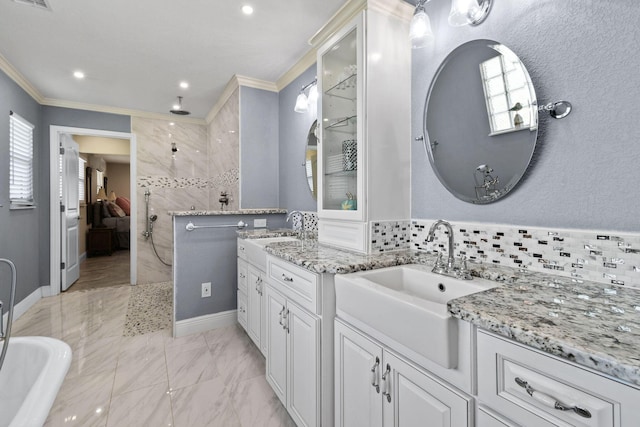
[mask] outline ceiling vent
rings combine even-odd
[[[52,10],[49,4],[49,0],[14,0],[14,2],[18,3],[35,7],[41,9],[49,10],[50,11]]]

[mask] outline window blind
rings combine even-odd
[[[78,180],[79,201],[81,202],[85,201],[85,168],[86,162],[83,158],[79,158],[79,171],[78,175],[79,181]]]
[[[10,204],[17,207],[25,207],[34,206],[33,183],[33,132],[34,126],[24,119],[11,111],[10,116]]]

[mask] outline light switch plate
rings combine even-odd
[[[254,228],[266,228],[267,226],[267,222],[266,218],[264,219],[254,219]]]

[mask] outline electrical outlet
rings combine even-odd
[[[265,219],[254,219],[254,228],[263,228],[267,227],[267,220]]]
[[[211,297],[211,282],[205,282],[207,283],[202,283],[202,287],[201,296],[203,298],[207,297]]]

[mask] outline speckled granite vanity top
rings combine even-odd
[[[506,285],[491,290],[449,301],[449,309],[452,315],[519,342],[588,367],[636,385],[640,387],[640,290],[571,279],[534,272],[523,272],[513,269],[488,266],[484,270],[478,269],[473,272],[482,277],[502,282]]]
[[[548,274],[491,265],[471,265],[472,271],[475,276],[499,282],[504,285],[491,290],[450,301],[449,310],[453,316],[548,353],[564,358],[640,387],[640,290],[571,279]],[[321,245],[315,241],[271,243],[264,249],[269,253],[316,273],[335,273],[340,274],[412,263],[434,264],[434,254],[410,250],[367,255],[361,255]]]
[[[283,228],[281,229],[254,229],[237,231],[238,237],[244,239],[251,239],[270,238],[288,236],[297,236],[297,231],[290,229]]]
[[[169,211],[168,214],[172,216],[197,216],[220,215],[252,215],[275,214],[287,214],[287,209],[271,208],[266,208],[264,209],[249,209],[235,210],[225,211],[217,210],[213,211],[207,210],[196,210],[174,211]]]

